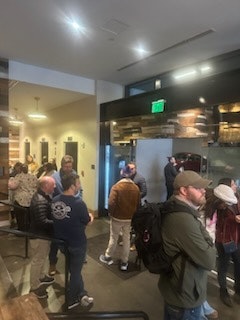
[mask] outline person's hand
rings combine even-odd
[[[240,215],[236,215],[235,217],[235,221],[238,223],[240,223]]]
[[[92,223],[94,219],[94,215],[93,214],[89,212],[90,221],[89,221],[88,225],[92,224]]]

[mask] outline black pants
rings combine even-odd
[[[27,231],[29,230],[30,222],[30,214],[29,207],[24,207],[20,205],[17,201],[14,201],[14,205],[15,205],[14,209],[14,213],[16,217],[18,229],[20,231]]]

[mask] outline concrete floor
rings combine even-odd
[[[141,272],[127,280],[124,280],[109,270],[99,262],[88,256],[87,261],[83,268],[83,275],[86,289],[94,298],[94,303],[90,311],[143,311],[148,314],[150,320],[158,320],[162,319],[163,307],[163,301],[157,287],[158,276],[145,271]],[[24,259],[24,243],[23,238],[8,234],[4,234],[0,236],[1,241],[0,252],[9,273],[13,281],[12,286],[6,290],[6,284],[1,286],[0,293],[0,302],[14,295],[22,295],[28,293],[29,289],[29,259]],[[62,312],[64,303],[64,257],[59,253],[58,269],[61,272],[55,276],[55,283],[48,288],[49,299],[41,300],[41,304],[46,312]],[[208,286],[208,302],[219,311],[219,319],[224,320],[240,320],[239,305],[235,304],[233,308],[229,308],[222,304],[219,298],[219,292],[215,274],[210,272]],[[96,219],[92,225],[87,228],[87,233],[88,239],[102,233],[107,233],[109,229],[109,222],[105,219]],[[7,270],[0,269],[1,274],[2,284],[7,276],[3,274]],[[229,282],[229,288],[232,289],[232,282]],[[233,294],[233,290],[229,291]]]

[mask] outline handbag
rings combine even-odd
[[[223,246],[225,253],[231,253],[235,252],[238,248],[237,244],[232,240],[232,241],[225,243],[223,243]]]

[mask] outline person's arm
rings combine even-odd
[[[147,194],[147,187],[145,178],[141,176],[138,176],[138,180],[136,184],[137,184],[140,190],[140,194],[141,198],[145,197]]]
[[[212,240],[210,236],[200,221],[196,219],[193,215],[186,213],[175,213],[171,214],[171,218],[169,226],[167,230],[169,234],[170,239],[174,239],[174,244],[179,250],[184,252],[195,264],[207,270],[211,270],[215,267],[216,257],[216,250]]]
[[[117,200],[117,192],[115,188],[115,187],[114,185],[111,189],[108,201],[108,211],[109,215],[113,215],[115,211]]]
[[[30,209],[32,212],[31,217],[33,213],[35,224],[45,229],[45,230],[49,230],[51,229],[53,225],[53,221],[48,218],[48,214],[49,206],[47,202],[43,199],[39,198],[36,203],[30,207]]]

